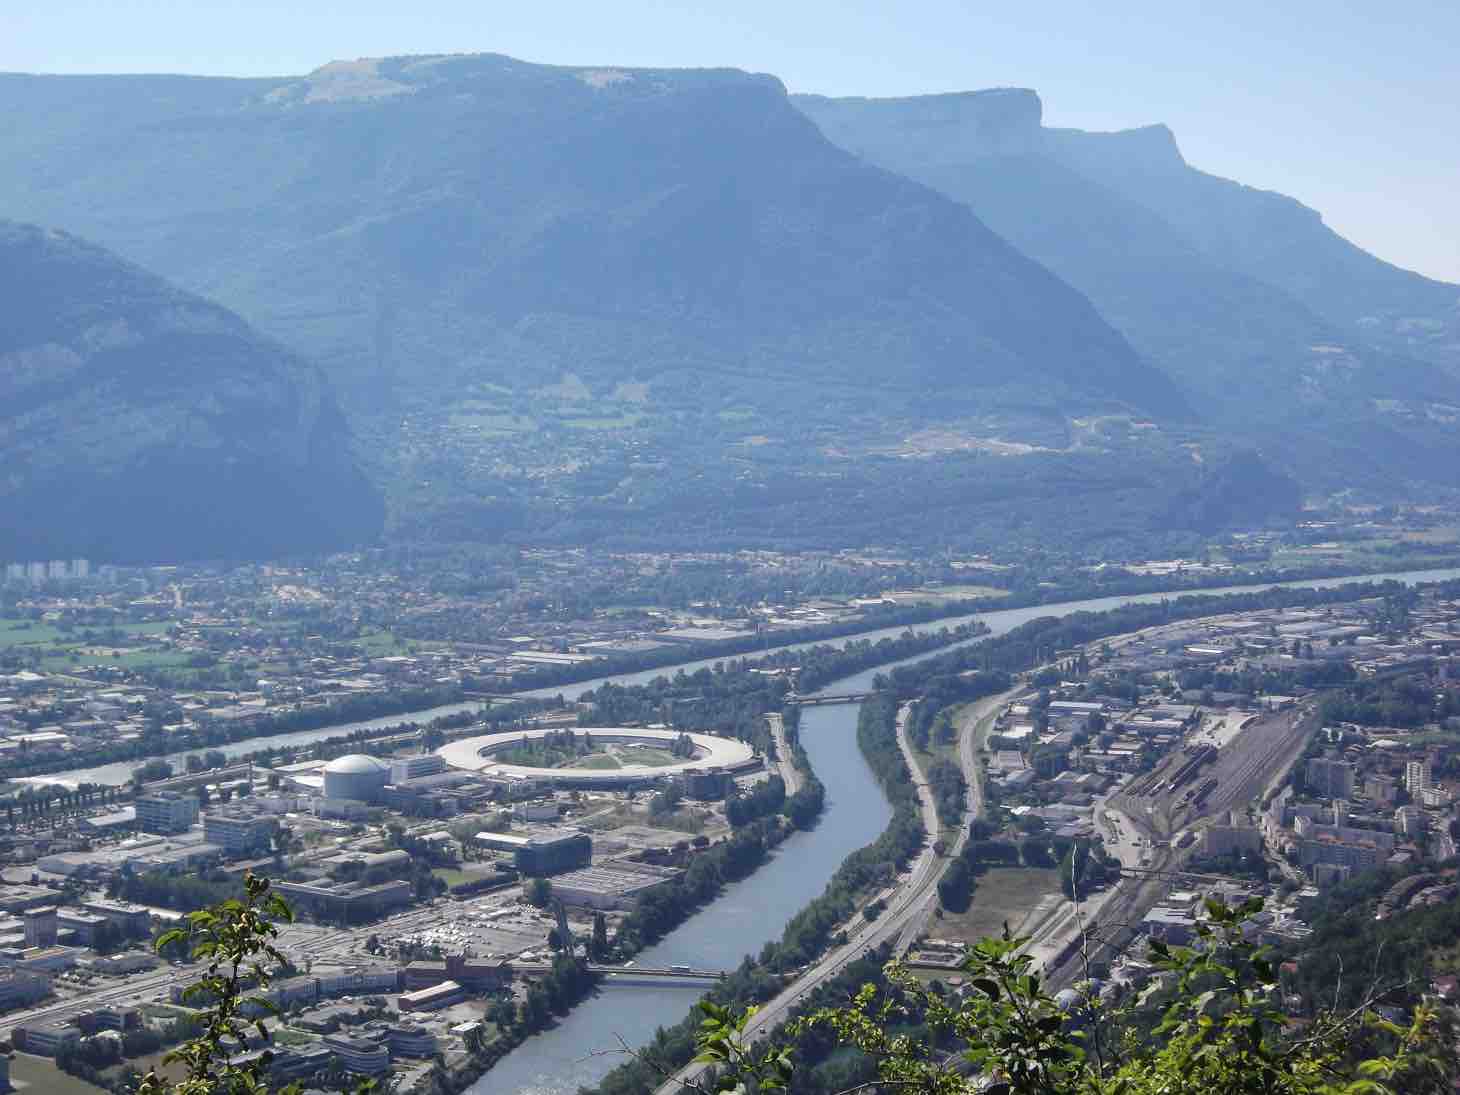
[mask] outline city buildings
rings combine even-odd
[[[1308,761],[1304,773],[1306,786],[1313,793],[1324,797],[1347,799],[1353,796],[1355,785],[1355,767],[1351,763],[1325,758],[1313,758]]]
[[[1412,799],[1419,801],[1424,791],[1430,787],[1431,775],[1430,763],[1427,758],[1407,761],[1404,770],[1405,787]]]
[[[185,832],[197,822],[200,806],[196,797],[175,792],[162,791],[139,796],[134,802],[137,827],[144,832],[162,835],[171,835]]]
[[[411,883],[404,881],[391,881],[368,886],[357,882],[333,882],[324,878],[308,882],[275,881],[273,889],[284,897],[296,911],[308,913],[316,917],[339,920],[347,923],[360,922],[410,903],[415,895]]]
[[[347,1071],[367,1075],[379,1075],[389,1070],[390,1054],[387,1048],[374,1041],[345,1034],[327,1034],[321,1040],[321,1045],[335,1055]]]
[[[23,914],[26,948],[46,948],[54,946],[57,942],[58,920],[58,910],[54,905],[27,909]]]
[[[268,851],[279,826],[277,818],[254,806],[236,805],[211,809],[203,817],[205,841],[221,848],[227,856],[233,857]]]

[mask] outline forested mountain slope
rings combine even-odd
[[[40,559],[80,556],[106,561],[160,561],[276,555],[346,546],[378,535],[382,518],[380,495],[367,484],[354,462],[344,421],[320,372],[252,330],[239,317],[71,235],[31,225],[0,220],[0,510],[0,559]]]

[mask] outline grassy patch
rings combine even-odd
[[[59,1069],[51,1059],[18,1052],[11,1061],[10,1073],[14,1087],[20,1092],[28,1092],[32,1095],[96,1095],[102,1089],[70,1075]]]
[[[620,761],[614,756],[607,754],[590,754],[580,758],[571,766],[588,769],[609,770],[617,769],[621,767]]]
[[[318,1040],[318,1036],[308,1032],[280,1026],[272,1029],[272,1040],[275,1044],[283,1046],[298,1046],[310,1044]]]
[[[0,618],[0,646],[28,645],[53,643],[62,638],[62,632],[52,625],[21,618]]]
[[[681,759],[673,755],[670,751],[646,746],[628,746],[620,749],[618,755],[623,764],[627,765],[631,764],[652,767],[659,767],[679,763]]]
[[[396,636],[388,630],[381,630],[367,633],[354,640],[353,645],[357,646],[365,653],[372,656],[385,656],[407,652],[413,649],[413,645]]]
[[[973,943],[986,936],[998,936],[1006,920],[1015,935],[1032,926],[1053,905],[1040,903],[1059,892],[1059,872],[1055,868],[992,868],[978,877],[972,901],[967,909],[959,914],[944,910],[942,917],[931,920],[927,929],[929,936]]]
[[[469,874],[459,869],[442,867],[432,868],[432,874],[443,881],[449,886],[453,886],[468,882],[475,881],[484,876],[480,874]]]

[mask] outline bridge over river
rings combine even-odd
[[[677,965],[664,968],[591,964],[587,967],[591,973],[606,975],[616,983],[646,983],[670,981],[688,981],[693,982],[716,981],[725,976],[725,971],[696,969],[686,965]],[[528,974],[545,974],[552,970],[551,964],[542,963],[514,962],[510,964],[514,972]]]
[[[804,696],[793,694],[786,695],[784,703],[805,707],[814,706],[824,706],[861,703],[874,694],[870,692],[843,692],[841,693],[817,693]]]

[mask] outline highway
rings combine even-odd
[[[791,750],[785,734],[784,719],[779,712],[765,715],[775,744],[777,753],[777,767],[783,779],[787,796],[793,795],[801,789],[804,779],[802,772],[793,763]]]
[[[959,737],[959,762],[968,790],[968,807],[964,827],[965,833],[973,820],[983,813],[983,772],[978,756],[980,745],[979,727],[982,723],[1023,689],[1022,685],[999,694],[976,701],[965,714],[963,730]]]
[[[946,859],[933,851],[934,837],[940,827],[930,788],[916,776],[919,771],[905,727],[910,705],[904,704],[897,714],[897,741],[916,785],[924,829],[930,836],[898,887],[897,893],[877,920],[851,928],[847,944],[832,949],[777,996],[765,1003],[746,1026],[744,1037],[748,1042],[765,1036],[778,1027],[805,998],[834,977],[851,961],[890,941],[899,954],[918,936],[937,899],[937,885]],[[982,791],[975,739],[978,722],[1007,701],[1012,691],[977,701],[965,722],[965,732],[960,736],[959,757],[968,787],[967,809],[957,836],[945,852],[948,859],[959,854],[968,838],[970,822],[982,810]],[[674,1095],[702,1074],[705,1066],[690,1064],[659,1086],[660,1095]]]
[[[158,970],[144,975],[135,975],[121,979],[113,985],[100,988],[85,995],[46,1002],[35,1007],[7,1014],[0,1021],[0,1035],[8,1037],[17,1026],[46,1021],[68,1021],[83,1013],[111,1004],[131,1005],[165,999],[171,987],[178,979],[178,970],[165,965]]]
[[[747,1025],[743,1036],[752,1042],[776,1029],[806,997],[836,976],[846,964],[889,941],[902,950],[920,928],[935,896],[943,859],[934,852],[931,834],[886,909],[874,922],[861,921],[848,929],[849,940],[845,945],[834,947],[778,995],[764,1004]],[[706,1066],[690,1063],[662,1084],[657,1091],[669,1095],[680,1091],[704,1072]],[[929,834],[938,832],[936,810],[929,787],[919,782],[917,788],[925,828]],[[903,705],[897,716],[898,741],[912,774],[918,772],[904,731],[909,705]],[[957,843],[960,849],[967,832],[966,825]]]

